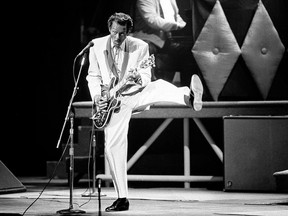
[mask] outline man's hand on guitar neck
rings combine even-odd
[[[133,82],[137,83],[141,84],[141,76],[137,69],[137,68],[135,69],[130,69],[128,72],[127,77],[126,79],[130,81],[135,81]]]

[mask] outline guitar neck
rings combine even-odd
[[[118,81],[120,82],[116,85],[109,91],[110,95],[115,95],[128,81],[128,79],[124,78],[120,81]]]
[[[136,69],[134,69],[132,73],[134,73],[139,70],[142,69],[149,68],[147,67],[155,66],[155,58],[153,54],[149,57],[149,58],[143,61],[142,61],[140,65],[138,65]],[[109,91],[110,95],[116,95],[117,92],[123,87],[124,87],[129,80],[127,74],[125,77],[125,74],[121,81],[117,84]]]
[[[118,84],[117,84],[109,91],[110,95],[115,95],[121,88],[125,86],[128,81],[127,76],[125,76],[122,78],[123,79],[119,81]],[[140,68],[141,67],[137,67],[132,73],[134,73],[134,72],[139,70]]]

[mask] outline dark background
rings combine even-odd
[[[134,0],[128,0],[119,1],[113,0],[107,1],[97,0],[67,1],[44,0],[35,2],[11,2],[2,9],[8,11],[2,21],[2,80],[2,119],[0,159],[16,176],[41,176],[46,175],[46,161],[57,161],[62,153],[62,148],[56,148],[74,86],[73,75],[73,62],[75,57],[94,35],[98,36],[107,34],[107,19],[113,12],[130,12],[130,7]],[[199,174],[218,174],[222,172],[220,163],[196,127],[192,123],[191,127],[193,164]],[[182,139],[182,123],[177,119],[169,128],[151,151],[150,157],[161,160],[161,154],[170,155],[172,160],[178,161],[179,166],[174,167],[178,174],[182,169],[182,144],[174,145],[177,140]],[[132,131],[130,135],[132,141],[140,145],[139,138],[143,142],[147,139],[147,135],[158,124],[159,120],[143,122],[136,120],[131,122]],[[274,89],[271,99],[287,99],[287,68],[281,72],[279,79],[280,87]],[[217,119],[204,119],[204,123],[211,129],[212,136],[218,143],[222,143],[222,122]],[[85,65],[79,84],[79,89],[74,101],[90,100],[85,80],[87,65]],[[190,7],[190,0],[177,0],[181,14],[186,21],[190,22],[187,11]],[[61,142],[66,143],[69,132],[66,127]],[[142,136],[138,134],[135,128],[143,128],[148,128]],[[208,163],[213,164],[214,168],[203,171],[203,166]],[[190,25],[182,32],[188,36],[191,32]],[[278,24],[282,30],[287,30],[287,24]],[[77,60],[75,75],[77,76],[79,69],[79,65]],[[226,95],[233,88],[228,84]],[[207,8],[210,9],[213,1],[208,1]],[[284,41],[284,46],[287,47],[287,34]],[[251,98],[257,99],[258,93]],[[176,133],[172,138],[167,135]],[[211,100],[208,94],[206,100]],[[144,169],[151,169],[147,165]],[[151,160],[148,155],[147,161]]]
[[[73,62],[75,57],[93,36],[108,34],[107,23],[109,16],[115,12],[130,12],[130,7],[134,1],[128,0],[120,1],[112,0],[108,1],[94,0],[69,1],[43,0],[45,1],[21,2],[11,2],[2,9],[8,11],[2,22],[2,49],[3,53],[2,62],[2,105],[2,120],[0,159],[16,176],[29,176],[46,175],[46,161],[57,161],[62,153],[62,148],[56,148],[74,86],[73,75]],[[85,78],[87,71],[87,64],[85,66],[79,82],[79,89],[74,101],[85,100],[91,100],[86,84]],[[67,141],[69,133],[67,124],[61,143]],[[76,62],[75,77],[79,70],[79,61]],[[189,5],[189,1],[184,2]]]

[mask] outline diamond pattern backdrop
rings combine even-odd
[[[221,2],[217,1],[204,26],[197,40],[196,41],[192,50],[196,61],[201,69],[202,73],[207,85],[214,100],[217,100],[219,95],[223,88],[230,74],[232,69],[240,54],[240,49],[228,23],[220,3]]]
[[[217,0],[213,2],[206,0],[191,0],[192,10],[194,17],[193,29],[194,43],[192,52],[204,81],[213,101],[222,100],[225,87],[229,82],[238,84],[228,86],[232,91],[224,93],[231,98],[241,98],[241,92],[245,92],[247,96],[244,100],[249,99],[249,90],[254,89],[252,100],[269,100],[269,94],[275,80],[276,75],[282,75],[286,80],[288,71],[288,64],[283,60],[287,59],[287,49],[285,53],[285,46],[265,6],[261,0],[256,2],[251,0],[241,1],[223,1]],[[288,99],[288,90],[284,85],[277,88],[281,88],[281,95],[276,95],[275,99]],[[250,82],[240,83],[236,82],[243,82],[243,78],[231,81],[233,73],[235,77],[241,77],[240,72],[242,76],[250,77]],[[283,26],[283,22],[280,26],[280,30],[287,29],[287,23]],[[274,15],[281,12],[282,8],[279,7],[279,11],[273,11]],[[250,19],[247,19],[244,15],[250,13]],[[209,3],[212,7],[211,11],[207,10]],[[270,1],[265,1],[267,5],[271,5]],[[206,20],[200,14],[208,16]],[[287,47],[287,35],[284,39]],[[233,28],[230,27],[230,21],[233,25]],[[278,2],[277,6],[281,5]],[[228,8],[225,12],[225,7]],[[239,95],[236,94],[239,90]],[[239,89],[233,89],[234,87]]]
[[[268,95],[269,91],[283,55],[285,49],[279,37],[278,33],[273,24],[266,9],[261,1],[260,1],[254,17],[244,42],[241,49],[243,58],[245,61],[264,99],[266,99]]]

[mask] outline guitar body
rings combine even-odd
[[[97,108],[93,110],[94,112],[92,119],[94,124],[97,129],[103,129],[109,122],[114,112],[119,112],[121,101],[117,98],[121,95],[125,96],[126,95],[130,95],[134,93],[136,93],[142,90],[142,86],[138,84],[133,81],[131,82],[127,79],[123,78],[120,82],[117,77],[113,77],[110,82],[108,86],[109,87],[103,86],[102,87],[102,97],[106,97],[108,98],[107,103],[107,107],[104,109],[97,109]],[[155,66],[155,59],[153,54],[149,58],[143,61],[138,69],[143,69],[148,67]]]
[[[97,129],[103,129],[109,122],[113,113],[118,111],[120,107],[121,101],[117,99],[117,95],[112,95],[107,102],[107,108],[105,109],[96,111],[94,115],[95,116],[93,120],[94,120],[94,124]],[[111,79],[109,86],[107,90],[105,88],[104,92],[113,89],[116,84],[117,84],[118,80],[118,79],[114,77],[114,78]],[[105,96],[105,92],[104,94],[101,96]]]
[[[94,114],[95,118],[93,119],[95,127],[98,129],[103,129],[109,122],[113,113],[114,112],[118,110],[119,110],[121,102],[115,98],[114,98],[110,100],[109,99],[108,104],[109,108],[107,109],[98,111]]]

